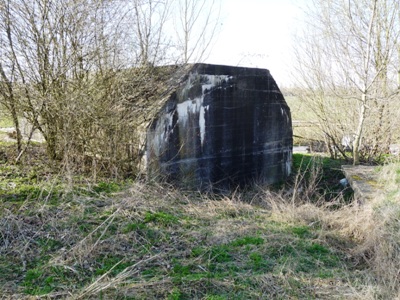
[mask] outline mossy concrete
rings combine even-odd
[[[375,196],[382,188],[381,184],[378,181],[378,175],[375,171],[375,166],[357,165],[358,166],[350,165],[343,165],[342,168],[346,178],[354,191],[354,194],[358,201],[363,202],[367,200],[373,199]]]

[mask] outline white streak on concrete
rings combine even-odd
[[[189,78],[185,87],[182,92],[182,95],[185,95],[190,89],[196,85],[196,80],[198,83],[200,79],[201,81],[202,95],[193,99],[189,99],[177,105],[178,119],[179,125],[185,127],[190,117],[192,116],[196,118],[198,114],[198,124],[200,131],[200,135],[201,145],[203,145],[206,135],[206,125],[205,114],[209,107],[203,105],[204,97],[211,89],[219,85],[224,81],[228,82],[232,77],[227,75],[205,75],[191,74]],[[172,124],[172,116],[171,114],[170,124]]]
[[[292,162],[291,159],[288,159],[292,157],[292,152],[290,149],[288,152],[288,158],[285,164],[286,164],[286,175],[290,175],[291,173]]]
[[[167,142],[168,142],[169,135],[173,132],[173,118],[174,112],[170,112],[172,113],[167,114],[165,122],[165,130],[163,134],[164,135],[165,135],[164,141]]]
[[[199,113],[201,107],[203,102],[203,97],[198,97],[200,98],[190,99],[178,104],[177,106],[178,116],[179,120],[183,126],[185,126],[188,119],[191,114],[194,114]]]
[[[202,91],[203,95],[207,92],[209,92],[214,85],[212,84],[203,84],[202,87]]]
[[[208,105],[206,106],[201,106],[200,110],[199,119],[200,136],[201,140],[201,145],[203,146],[204,141],[206,132],[205,116],[205,112],[208,110],[209,106]]]

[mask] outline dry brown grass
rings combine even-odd
[[[238,191],[226,196],[205,195],[180,191],[164,185],[146,184],[138,181],[131,183],[130,188],[117,193],[92,196],[75,195],[52,205],[49,199],[28,200],[18,205],[7,203],[0,215],[0,254],[13,262],[16,269],[22,267],[21,277],[14,277],[10,274],[7,282],[0,278],[4,299],[58,298],[63,299],[98,299],[101,295],[106,299],[120,298],[133,299],[179,299],[179,292],[193,299],[207,299],[207,295],[221,294],[230,296],[242,292],[238,299],[302,299],[306,298],[327,299],[395,299],[399,297],[400,243],[400,207],[395,194],[379,197],[360,206],[357,202],[345,204],[341,196],[329,203],[322,201],[323,195],[317,195],[316,186],[320,179],[320,168],[309,165],[307,175],[297,174],[292,187],[275,190],[265,187],[250,191]],[[304,245],[318,244],[340,260],[327,276],[298,271],[299,260],[308,253]],[[54,268],[66,276],[56,288],[46,293],[29,296],[21,286],[28,271],[33,269],[48,274],[36,283],[41,285]],[[253,251],[274,263],[261,272],[249,268],[249,256]],[[264,241],[261,245],[232,246],[234,242],[248,237],[260,238]],[[216,250],[227,250],[231,256],[227,262],[216,262]],[[109,256],[116,258],[103,273],[95,273]],[[176,264],[189,268],[191,273],[176,277]],[[309,268],[327,268],[322,261],[312,262]],[[55,247],[43,254],[53,240],[61,245]],[[212,263],[222,269],[221,274],[210,270]],[[304,230],[305,236],[293,234],[292,230]],[[165,212],[158,220],[149,218]],[[398,174],[384,169],[381,174]],[[140,227],[130,230],[125,230],[132,224]],[[156,270],[152,276],[146,275],[149,270]],[[95,187],[87,184],[87,193]],[[191,279],[192,274],[205,277]],[[34,260],[44,260],[39,265]]]
[[[361,299],[400,299],[400,196],[399,191],[400,165],[395,163],[382,168],[379,174],[381,183],[386,186],[386,194],[376,194],[373,200],[360,205],[358,201],[345,205],[341,205],[339,209],[331,209],[333,203],[311,203],[306,193],[299,193],[288,202],[281,194],[278,198],[276,194],[266,193],[266,200],[271,208],[272,218],[290,223],[299,223],[309,226],[316,226],[321,229],[319,238],[327,243],[334,236],[340,236],[340,241],[349,241],[348,245],[343,246],[349,258],[356,264],[365,264],[369,267],[363,271],[362,289],[354,292]],[[343,203],[342,199],[337,199],[338,203]],[[313,186],[309,184],[308,189],[312,190]],[[301,175],[297,178],[301,181]]]
[[[374,200],[359,206],[357,201],[345,205],[340,197],[332,202],[315,201],[315,192],[312,201],[311,196],[318,182],[319,169],[312,169],[306,185],[304,181],[304,174],[298,174],[293,189],[289,191],[283,190],[275,193],[261,187],[259,192],[250,196],[238,193],[217,200],[199,195],[197,199],[184,196],[175,190],[171,190],[155,203],[147,203],[136,202],[131,199],[123,204],[124,208],[143,205],[147,207],[158,207],[169,206],[171,198],[179,199],[180,203],[185,203],[185,213],[197,218],[209,221],[208,228],[213,227],[212,232],[202,233],[196,232],[198,238],[207,238],[210,244],[225,244],[246,233],[260,231],[260,218],[293,225],[304,225],[314,229],[317,234],[316,238],[321,244],[331,245],[336,242],[336,247],[343,250],[361,274],[359,279],[348,278],[348,285],[339,284],[339,290],[334,292],[332,288],[332,282],[320,280],[318,284],[310,282],[310,287],[321,290],[318,294],[320,299],[330,299],[334,297],[350,299],[370,299],[383,298],[400,299],[400,203],[397,192],[391,195],[377,195]],[[393,167],[384,168],[380,173],[381,179],[388,183],[389,190],[393,192],[398,176],[398,167]],[[283,273],[281,277],[263,277],[258,279],[266,286],[279,290],[283,284],[290,286],[290,280]],[[121,284],[116,277],[111,284],[117,285]],[[256,213],[254,210],[255,203],[259,207]],[[100,288],[95,284],[94,292]],[[228,218],[220,218],[221,214]],[[110,288],[110,282],[105,287]],[[88,291],[94,286],[90,285]]]

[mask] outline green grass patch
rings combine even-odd
[[[118,256],[109,256],[112,254],[107,254],[109,255],[99,257],[97,260],[99,266],[98,266],[94,272],[94,276],[102,275],[108,272],[109,272],[110,276],[114,276],[116,275],[131,265],[132,265],[132,262],[126,262],[124,257]]]
[[[86,280],[79,282],[77,277],[74,273],[67,269],[61,266],[52,266],[50,267],[38,267],[30,269],[25,273],[25,277],[21,285],[22,285],[26,294],[30,295],[39,296],[48,294],[54,291],[61,290],[67,285],[74,284],[79,286],[85,282]]]
[[[212,247],[211,246],[210,255],[209,253],[210,260],[214,262],[221,263],[229,262],[232,260],[232,256],[231,253],[233,249],[228,245],[217,245]]]
[[[164,226],[168,226],[176,224],[180,223],[179,222],[179,218],[169,213],[160,211],[161,212],[149,212],[149,211],[145,213],[144,220],[145,223],[150,223],[150,222],[158,224]]]
[[[310,231],[308,226],[295,226],[290,228],[291,232],[300,237],[305,237],[310,236]]]
[[[264,243],[264,239],[260,237],[247,236],[236,240],[231,243],[233,246],[237,246],[254,245],[260,245]]]
[[[250,269],[254,271],[256,273],[261,271],[264,272],[272,272],[273,270],[274,265],[274,261],[270,258],[264,253],[260,252],[251,252],[249,256],[249,262],[248,262]]]
[[[122,230],[122,233],[127,233],[131,232],[142,231],[146,229],[147,229],[146,225],[142,223],[133,222],[135,223],[130,223],[124,226]]]
[[[34,268],[36,269],[31,269],[27,271],[25,277],[23,285],[25,287],[25,291],[27,294],[34,295],[41,295],[46,294],[50,292],[54,289],[54,277],[52,276],[46,276],[43,270],[38,268]]]
[[[103,193],[108,195],[119,191],[121,190],[121,185],[115,182],[98,182],[93,188],[93,192],[97,194],[101,194]]]

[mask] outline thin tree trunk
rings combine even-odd
[[[11,103],[11,107],[10,108],[13,121],[15,127],[17,143],[17,149],[18,153],[22,151],[22,136],[21,132],[20,127],[18,116],[14,103]]]
[[[1,94],[4,98],[5,102],[5,105],[8,109],[11,115],[14,126],[16,131],[17,147],[17,151],[20,152],[22,148],[22,136],[20,128],[17,109],[16,100],[14,96],[14,92],[12,83],[5,73],[5,72],[1,63],[0,64],[0,75],[2,79],[5,83],[7,92],[2,90]]]
[[[366,93],[363,93],[362,95],[360,111],[359,118],[358,126],[357,127],[353,144],[353,165],[358,165],[360,162],[360,149],[362,136],[364,125],[366,114],[366,102],[367,96],[366,98]]]

